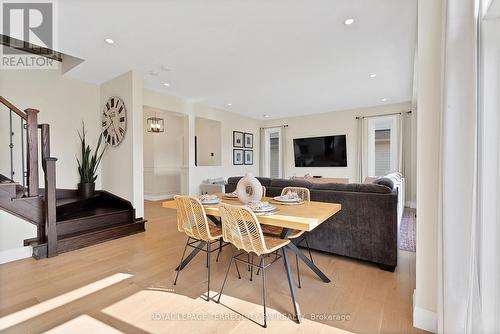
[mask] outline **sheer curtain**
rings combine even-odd
[[[498,168],[498,109],[494,114],[486,115],[478,99],[478,91],[482,91],[478,78],[478,30],[478,2],[471,0],[447,0],[445,14],[443,103],[441,125],[441,215],[439,223],[438,256],[438,320],[439,332],[448,333],[467,333],[498,332],[499,305],[498,252],[500,243],[497,212],[499,187],[498,178],[498,169],[490,173],[490,178],[485,178],[485,172],[493,164]],[[487,187],[496,201],[495,214],[487,213],[483,196]],[[489,133],[495,136],[485,140],[485,126],[489,126]],[[493,154],[484,155],[487,145],[495,147],[488,150]],[[485,220],[485,214],[490,216],[491,220]],[[484,248],[485,243],[490,245],[489,249]],[[497,279],[493,283],[490,274]],[[489,281],[489,285],[485,285],[484,281]]]

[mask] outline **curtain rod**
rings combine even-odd
[[[375,117],[389,116],[394,115],[400,115],[403,113],[401,112],[397,112],[399,113],[382,114],[377,115],[363,116],[357,116],[356,119],[370,118]],[[412,113],[411,109],[410,111],[405,112],[406,114],[410,114]]]
[[[283,127],[281,128],[286,128],[289,126],[285,124],[285,125],[270,126],[268,127],[260,127],[261,131],[263,129],[276,128]]]

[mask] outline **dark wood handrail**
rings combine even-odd
[[[27,120],[27,114],[15,106],[10,102],[2,96],[0,96],[0,103],[4,104],[6,107],[13,111],[19,116],[25,120]]]

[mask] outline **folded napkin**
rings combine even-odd
[[[280,197],[284,198],[282,199],[293,200],[300,200],[300,198],[298,194],[296,192],[289,190],[287,193]]]
[[[247,205],[253,210],[259,210],[269,206],[269,203],[265,201],[261,202],[260,201],[258,202],[252,202]]]
[[[202,202],[207,201],[212,201],[218,199],[217,195],[212,195],[207,194],[199,196],[199,200]]]

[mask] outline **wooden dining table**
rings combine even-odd
[[[291,205],[279,203],[271,198],[265,197],[261,201],[267,201],[277,207],[277,210],[269,214],[259,215],[257,217],[260,223],[282,228],[281,238],[286,239],[293,230],[311,231],[341,210],[341,204],[311,201],[307,201],[300,204]],[[297,299],[295,285],[290,267],[290,263],[286,252],[283,252],[283,257],[295,313],[296,320],[300,322],[301,314],[299,304]],[[292,241],[285,246],[294,253],[322,280],[326,283],[332,282]],[[219,205],[204,205],[204,209],[208,218],[217,225],[221,224],[220,218]],[[200,240],[200,243],[182,263],[175,269],[180,270],[188,264],[204,246],[204,242]],[[217,194],[222,203],[237,205],[243,205],[236,197],[235,199],[226,197],[222,194]],[[162,207],[170,209],[177,209],[175,201],[170,200],[162,203]]]

